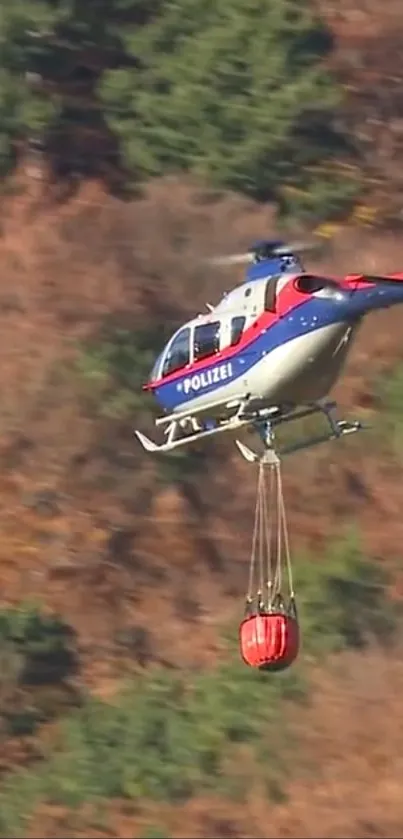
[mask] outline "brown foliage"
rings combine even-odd
[[[77,341],[96,332],[108,317],[137,328],[165,311],[172,320],[194,313],[239,279],[240,272],[211,271],[199,263],[203,256],[242,247],[252,239],[273,232],[272,211],[233,196],[213,196],[195,185],[169,182],[152,184],[143,197],[127,206],[106,198],[89,186],[75,202],[58,209],[48,208],[31,215],[12,204],[1,245],[0,257],[4,287],[0,330],[2,405],[1,423],[1,522],[0,575],[5,598],[13,600],[36,593],[76,621],[86,640],[111,645],[116,633],[138,622],[146,624],[151,601],[167,618],[163,638],[155,637],[152,646],[164,658],[180,643],[182,620],[195,616],[200,628],[200,654],[203,658],[210,627],[231,611],[232,598],[243,593],[254,490],[249,468],[235,456],[232,444],[206,447],[206,471],[183,487],[162,485],[157,479],[155,461],[143,455],[131,433],[136,416],[123,423],[88,416],[82,401],[82,385],[68,367],[77,354]],[[399,466],[369,454],[358,445],[352,466],[349,446],[296,457],[286,472],[292,527],[300,544],[320,545],[322,539],[337,531],[349,515],[361,519],[370,548],[381,553],[388,549],[400,524],[399,505],[391,505],[400,475]],[[371,416],[373,377],[401,354],[399,343],[399,311],[377,315],[362,331],[337,394],[344,409],[360,409]],[[391,269],[400,263],[399,241],[391,237],[377,240],[366,232],[345,237],[319,267],[329,270]],[[387,511],[391,519],[387,534],[379,525]]]
[[[230,442],[205,448],[207,470],[182,486],[160,483],[155,462],[143,454],[132,435],[135,415],[124,423],[87,415],[82,398],[82,385],[69,366],[78,353],[77,341],[97,332],[107,317],[136,329],[166,311],[172,320],[194,313],[239,279],[241,273],[211,272],[198,262],[203,256],[243,247],[253,239],[274,232],[272,211],[231,195],[212,195],[196,184],[169,181],[152,184],[140,199],[124,206],[88,186],[74,202],[58,208],[11,202],[4,216],[0,253],[2,288],[0,295],[1,404],[0,425],[0,582],[4,602],[37,595],[73,623],[79,633],[83,679],[103,697],[111,694],[125,669],[155,660],[195,667],[212,662],[219,650],[219,628],[238,612],[245,587],[255,486],[248,466],[238,459]],[[312,786],[292,785],[287,807],[268,808],[259,790],[252,789],[247,807],[234,806],[230,814],[220,800],[195,800],[178,811],[160,810],[173,835],[266,836],[349,836],[392,835],[402,816],[394,778],[398,770],[398,739],[393,740],[393,719],[398,728],[400,664],[383,662],[375,651],[361,663],[345,658],[338,675],[319,674],[315,704],[296,724],[306,729],[306,754],[324,770],[323,783]],[[352,520],[361,525],[368,549],[384,558],[401,543],[402,523],[400,506],[401,465],[385,454],[368,451],[365,442],[324,449],[297,457],[285,468],[294,550],[306,544],[320,554],[322,545]],[[373,378],[402,356],[399,311],[377,315],[364,327],[336,393],[344,411],[375,417]],[[332,271],[397,269],[401,256],[398,238],[355,232],[337,241],[335,250],[314,267]],[[117,806],[112,813],[116,836],[140,835],[142,824],[156,821],[145,805],[134,815]],[[63,831],[64,814],[39,813],[41,830]],[[375,692],[368,707],[368,691],[376,691],[370,674],[383,668],[381,695]],[[348,746],[351,738],[366,757],[359,760]],[[363,801],[375,787],[370,806]],[[388,724],[382,718],[383,708],[388,708]],[[189,650],[189,633],[193,633],[194,646]],[[349,801],[341,814],[341,799]],[[157,611],[158,626],[150,619]]]

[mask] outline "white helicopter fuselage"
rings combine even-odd
[[[209,311],[181,326],[168,342],[156,362],[145,389],[152,391],[164,414],[155,421],[156,427],[165,427],[165,443],[157,444],[136,430],[139,441],[148,452],[168,451],[214,434],[228,432],[232,434],[249,425],[265,436],[265,445],[271,446],[270,436],[272,425],[320,412],[328,418],[331,427],[328,435],[315,438],[309,445],[353,433],[361,428],[360,422],[348,423],[331,419],[333,404],[327,399],[342,371],[359,325],[368,313],[403,303],[403,273],[384,275],[351,274],[335,279],[292,269],[274,273],[268,261],[258,263],[250,270],[245,281],[223,297],[216,307],[208,306]],[[246,460],[255,457],[243,449]]]
[[[198,326],[219,323],[221,338],[218,350],[205,366],[195,365],[192,360],[170,386],[168,409],[172,414],[202,410],[214,400],[223,404],[234,398],[248,394],[250,400],[260,405],[299,404],[317,401],[326,398],[341,372],[357,326],[357,321],[350,318],[336,315],[329,318],[329,306],[325,296],[321,307],[320,291],[316,297],[319,303],[308,311],[305,305],[278,312],[272,324],[265,327],[261,319],[267,307],[267,278],[239,286],[223,298],[220,303],[206,314],[200,315],[185,325],[193,337]],[[245,317],[244,331],[256,329],[256,338],[228,352],[230,344],[230,325],[233,318]],[[276,301],[284,287],[290,284],[291,276],[286,274],[277,280]]]
[[[209,373],[189,375],[183,382],[184,391],[192,389],[195,397],[186,402],[186,409],[198,411],[211,402],[211,393],[199,393],[204,383],[214,379],[219,389],[220,401],[225,403],[242,393],[250,395],[251,400],[267,405],[300,404],[318,401],[327,397],[341,373],[357,328],[345,322],[324,326],[302,336],[298,336],[286,343],[275,348],[256,361],[243,376],[231,381],[232,361],[217,361],[217,365]],[[183,411],[183,403],[173,406],[173,413]]]

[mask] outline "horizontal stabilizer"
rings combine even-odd
[[[399,283],[403,283],[403,273],[399,272],[394,274],[388,275],[375,275],[363,274],[362,277],[363,280],[376,284],[389,283],[395,282]]]

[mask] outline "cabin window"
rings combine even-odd
[[[276,296],[277,288],[278,276],[272,276],[267,282],[265,290],[264,307],[265,311],[269,311],[274,313],[276,310]]]
[[[187,327],[179,332],[173,340],[167,352],[162,371],[162,375],[166,376],[190,363],[190,328]]]
[[[239,343],[241,338],[245,323],[246,319],[244,316],[234,316],[231,321],[231,340],[230,345],[233,346]]]
[[[218,352],[220,348],[220,321],[207,323],[195,327],[194,334],[194,360],[197,361],[208,357]]]

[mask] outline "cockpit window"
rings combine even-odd
[[[194,334],[194,360],[197,361],[208,357],[218,352],[220,348],[220,321],[207,323],[195,327]]]
[[[246,319],[244,316],[234,316],[231,321],[231,340],[230,345],[233,346],[239,343],[241,338],[245,323]]]
[[[279,276],[273,276],[268,279],[266,286],[265,293],[264,305],[265,311],[276,312],[276,307],[277,287]]]
[[[190,363],[190,328],[186,327],[179,332],[173,340],[167,352],[162,371],[162,375],[166,376]]]

